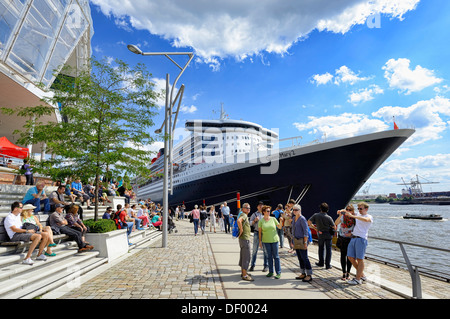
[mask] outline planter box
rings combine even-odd
[[[129,248],[127,236],[126,229],[122,229],[106,233],[86,233],[86,241],[93,245],[95,251],[99,251],[99,257],[104,257],[108,258],[108,263],[127,253]]]
[[[108,196],[108,199],[113,203],[108,203],[107,207],[108,206],[111,206],[115,212],[116,208],[117,210],[117,205],[120,204],[122,205],[122,209],[125,205],[125,197],[115,196]]]

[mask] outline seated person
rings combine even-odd
[[[152,221],[151,221],[154,227],[158,229],[159,230],[161,230],[162,220],[161,221],[161,216],[160,216],[161,214],[159,212],[157,213],[152,217]]]
[[[36,207],[34,211],[35,214],[39,213],[40,209],[41,203],[44,204],[44,213],[50,213],[50,203],[45,193],[45,183],[42,181],[36,182],[36,186],[29,188],[22,202],[22,204],[30,204]]]
[[[137,215],[137,211],[135,210],[136,206],[137,205],[134,205],[130,208],[128,208],[129,214],[130,214],[132,219],[134,219],[136,227],[136,229],[140,230],[144,230],[144,228],[141,228],[141,224],[143,220],[139,219]],[[129,204],[125,204],[126,207],[130,205]]]
[[[119,218],[119,219],[122,224],[122,225],[126,225],[127,229],[127,233],[128,245],[132,245],[129,241],[129,236],[131,233],[133,229],[134,225],[134,220],[129,218],[126,209],[122,209],[122,207],[119,203],[119,205],[117,205],[117,210],[116,214]]]
[[[51,251],[51,247],[56,246],[53,239],[53,233],[50,226],[43,226],[40,222],[39,218],[33,215],[34,206],[30,204],[23,205],[22,213],[20,214],[22,219],[23,229],[34,230],[38,234],[42,234],[44,237],[47,236],[49,237],[47,242],[48,242],[47,248],[44,254],[47,256],[55,256],[56,254]]]
[[[93,249],[94,247],[85,243],[82,239],[81,232],[75,230],[68,226],[68,222],[67,221],[62,214],[63,212],[64,205],[60,204],[56,204],[56,208],[55,212],[50,215],[49,220],[50,225],[54,233],[59,233],[68,235],[70,239],[75,241],[77,244],[79,249],[78,250],[79,253],[84,251]]]
[[[83,189],[81,181],[78,177],[74,182],[71,183],[71,192],[75,195],[83,201],[81,202],[86,202],[87,206],[87,209],[91,209],[90,204],[90,196],[83,191]]]
[[[21,241],[26,242],[30,241],[32,242],[24,259],[22,263],[29,265],[33,265],[34,262],[32,261],[31,256],[32,253],[39,243],[39,247],[38,254],[36,260],[47,260],[46,256],[43,253],[45,248],[48,244],[49,237],[47,236],[44,237],[40,234],[38,234],[33,230],[22,229],[23,224],[20,215],[22,211],[22,203],[18,202],[14,202],[11,206],[11,212],[7,216],[4,221],[4,226],[7,233],[11,241]]]
[[[113,211],[112,207],[107,207],[107,209],[105,213],[103,214],[102,219],[111,219],[111,214]]]
[[[72,203],[74,203],[76,198],[78,197],[71,192],[71,188],[70,183],[67,183],[65,186],[65,195],[69,196],[70,199]]]
[[[147,211],[146,206],[142,204],[138,210],[136,214],[137,218],[141,219],[144,227],[150,224],[150,222]],[[132,208],[136,206],[137,205],[133,205]]]
[[[67,211],[65,218],[68,222],[67,226],[70,227],[75,230],[80,232],[82,236],[82,241],[87,244],[85,240],[85,235],[88,230],[87,228],[79,217],[78,214],[79,206],[77,205],[71,205]]]
[[[63,185],[59,185],[61,186],[58,186],[57,190],[52,192],[49,196],[51,211],[52,212],[56,211],[55,210],[55,205],[58,204],[63,204],[66,208],[67,209],[70,204],[70,203],[65,201],[64,194],[65,196],[65,191],[66,187]]]

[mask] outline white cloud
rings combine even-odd
[[[375,94],[383,94],[384,91],[379,86],[375,85],[372,85],[368,88],[362,89],[357,92],[352,92],[349,96],[349,100],[347,101],[351,103],[354,105],[356,105],[362,102],[366,102],[373,99]]]
[[[442,79],[436,77],[433,70],[426,69],[418,65],[414,69],[410,69],[410,60],[405,58],[400,58],[396,60],[392,59],[388,60],[382,68],[385,72],[384,76],[388,80],[390,88],[396,88],[400,90],[400,92],[405,92],[405,94],[410,94],[414,92],[420,91],[425,88],[433,85],[442,82]]]
[[[191,107],[186,106],[182,106],[180,109],[181,112],[187,114],[185,113],[190,113],[190,114],[194,113],[197,109],[198,108],[193,105],[189,106]]]
[[[376,172],[366,183],[373,186],[370,192],[379,193],[383,192],[387,193],[392,192],[401,193],[402,185],[397,185],[402,183],[402,177],[407,184],[411,179],[416,178],[416,174],[420,175],[419,180],[423,181],[426,180],[439,183],[431,185],[422,185],[423,191],[448,190],[450,177],[450,167],[448,164],[450,161],[450,154],[437,154],[401,159],[394,159],[386,161],[380,166]]]
[[[299,131],[308,131],[308,134],[313,135],[316,137],[321,138],[325,136],[327,140],[331,139],[356,136],[365,133],[370,133],[385,130],[389,127],[382,121],[377,119],[370,119],[367,115],[363,114],[344,113],[339,115],[333,115],[321,117],[309,116],[307,123],[292,123]]]
[[[105,15],[112,15],[121,27],[127,27],[123,24],[128,24],[134,28],[145,30],[171,41],[175,47],[189,47],[194,49],[196,54],[203,61],[211,61],[213,69],[217,70],[217,64],[221,62],[215,58],[234,57],[240,60],[265,52],[285,55],[291,46],[298,41],[306,38],[310,32],[314,30],[344,33],[356,24],[365,24],[368,17],[375,13],[384,14],[393,18],[403,19],[404,13],[415,9],[419,0],[351,0],[331,1],[327,0],[305,1],[290,0],[200,1],[168,0],[164,1],[150,0],[92,0],[93,4],[97,5]]]
[[[404,145],[417,145],[432,140],[437,140],[442,138],[442,133],[449,128],[449,124],[444,117],[450,117],[450,101],[449,99],[437,96],[437,97],[427,100],[420,101],[408,107],[390,106],[383,107],[377,111],[372,113],[372,116],[382,118],[387,122],[391,122],[395,116],[395,121],[400,128],[414,127],[416,131],[407,141]]]
[[[329,82],[333,79],[333,75],[327,72],[328,73],[322,74],[318,74],[314,75],[312,81],[311,79],[311,83],[315,83],[318,85],[323,85]]]
[[[356,74],[350,69],[346,66],[344,65],[340,67],[340,68],[336,70],[336,74],[334,83],[338,85],[341,83],[348,83],[352,85],[360,81],[370,80],[370,77],[360,77]]]

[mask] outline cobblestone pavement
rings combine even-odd
[[[169,234],[167,248],[161,248],[161,240],[141,248],[136,248],[136,252],[73,290],[60,297],[62,299],[220,299],[228,298],[215,257],[216,252],[212,250],[211,240],[220,236],[229,236],[231,245],[238,245],[237,241],[233,241],[230,234],[226,235],[222,232],[214,233],[207,232],[203,235],[194,236],[192,226],[187,220],[176,222],[178,233]],[[384,288],[377,279],[391,280],[407,287],[411,280],[407,271],[371,261],[366,261],[366,275],[373,281],[357,286],[351,286],[340,280],[341,270],[335,266],[329,270],[314,266],[313,281],[299,289],[311,287],[319,291],[331,299],[403,299],[403,297]],[[449,298],[450,287],[448,283],[432,279],[421,277],[423,292],[441,299]],[[290,272],[296,273],[299,269],[297,256],[290,254],[286,248],[280,250],[281,263],[283,274]],[[310,249],[310,260],[313,265],[316,261],[317,246],[313,245]],[[276,294],[269,293],[281,282],[274,281],[267,296],[272,299]],[[333,251],[333,265],[339,265],[338,261],[339,251]],[[236,281],[240,280],[238,267],[236,269]]]

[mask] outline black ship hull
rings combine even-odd
[[[171,208],[184,203],[187,210],[191,210],[195,204],[216,205],[216,210],[223,201],[227,201],[233,214],[237,214],[237,203],[236,196],[239,191],[241,205],[246,202],[250,203],[252,212],[256,210],[257,203],[261,201],[275,209],[277,204],[285,205],[290,198],[294,199],[301,198],[302,214],[307,218],[318,211],[319,205],[323,202],[327,202],[330,208],[329,215],[336,219],[336,211],[345,207],[360,188],[386,159],[412,134],[415,130],[406,129],[382,132],[287,150],[280,150],[278,170],[273,174],[261,174],[261,167],[272,164],[249,165],[227,172],[205,177],[191,182],[174,185],[173,195],[169,195],[169,201]],[[150,196],[153,201],[162,203],[162,181],[158,181],[161,185],[161,192],[155,193]],[[145,193],[138,190],[138,198],[147,199],[140,195]]]

